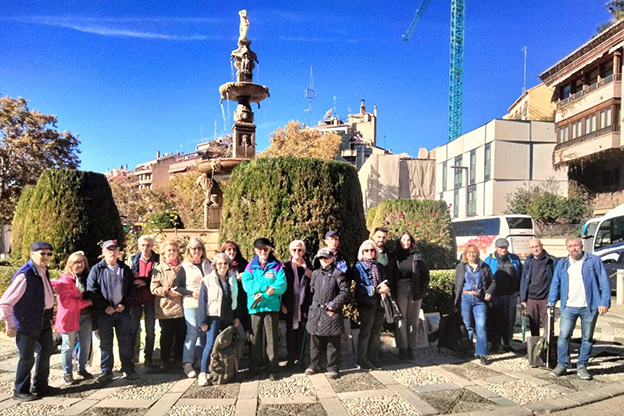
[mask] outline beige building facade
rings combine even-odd
[[[504,214],[507,208],[506,197],[520,187],[535,186],[553,180],[557,182],[560,194],[567,195],[567,172],[565,168],[558,170],[553,169],[551,157],[556,143],[555,127],[553,122],[507,120],[495,119],[476,129],[464,134],[457,139],[435,149],[436,163],[436,199],[443,200],[449,204],[453,218],[462,218]]]
[[[595,195],[595,214],[601,214],[624,202],[624,171],[621,167],[624,156],[621,132],[622,125],[621,108],[622,86],[622,50],[624,46],[624,20],[619,20],[598,34],[542,73],[540,77],[545,84],[554,90],[552,100],[556,105],[556,119],[557,143],[553,155],[553,162],[557,165],[569,166],[570,179],[577,181]]]
[[[552,101],[553,91],[544,84],[540,83],[524,92],[508,109],[509,113],[502,117],[504,119],[517,120],[554,121],[556,106]]]

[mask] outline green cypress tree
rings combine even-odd
[[[299,239],[305,241],[309,255],[314,256],[326,231],[332,229],[340,231],[341,245],[351,261],[355,261],[358,247],[367,237],[361,191],[356,169],[348,163],[308,158],[279,157],[256,159],[236,167],[225,189],[220,232],[220,241],[233,240],[240,244],[242,253],[249,259],[253,256],[252,242],[259,237],[267,237],[274,241],[278,257],[285,261],[289,257],[288,245],[292,240]]]
[[[120,245],[123,243],[123,229],[117,208],[114,202],[108,182],[102,173],[72,170],[46,170],[41,175],[31,198],[19,244],[22,259],[28,258],[30,242],[40,240],[47,241],[54,247],[53,267],[63,267],[67,258],[73,251],[84,250],[91,266],[96,262],[101,252],[100,242],[110,239],[117,239]]]

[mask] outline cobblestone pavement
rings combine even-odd
[[[491,365],[483,366],[476,360],[463,360],[446,351],[438,352],[436,347],[417,349],[414,362],[399,362],[394,350],[389,347],[382,354],[383,371],[363,372],[355,369],[352,354],[345,357],[339,380],[331,380],[324,374],[307,375],[284,371],[279,380],[256,379],[248,381],[240,377],[239,382],[221,386],[197,387],[196,380],[184,378],[182,374],[159,374],[150,372],[146,366],[137,367],[141,376],[135,381],[124,380],[119,373],[110,384],[100,385],[93,381],[82,381],[75,386],[63,389],[60,395],[29,403],[20,403],[12,399],[14,372],[17,358],[13,339],[0,338],[0,415],[97,415],[106,416],[241,415],[284,416],[307,415],[380,415],[389,416],[451,414],[458,415],[531,415],[557,411],[560,415],[580,406],[601,401],[624,394],[624,316],[610,313],[598,319],[593,356],[589,368],[595,380],[585,381],[576,376],[574,368],[565,377],[555,378],[544,368],[529,368],[518,327],[513,352],[491,355]],[[60,357],[55,353],[52,364],[51,385],[62,387],[62,371],[58,365]],[[572,354],[574,358],[578,349],[578,338],[573,341]],[[90,368],[97,374],[98,368]]]

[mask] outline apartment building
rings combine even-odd
[[[435,149],[436,165],[436,191],[437,199],[444,200],[450,205],[453,218],[464,218],[476,216],[499,215],[504,214],[507,208],[506,197],[520,187],[534,186],[553,180],[559,184],[560,194],[567,195],[567,169],[554,170],[552,162],[552,152],[556,145],[555,127],[553,122],[506,120],[495,119]]]
[[[554,89],[552,100],[556,105],[555,121],[557,141],[553,154],[553,163],[557,166],[568,166],[570,179],[578,182],[596,195],[595,202],[595,214],[601,214],[618,205],[624,203],[624,169],[620,169],[624,155],[621,133],[622,120],[620,115],[622,91],[622,49],[624,45],[624,19],[614,23],[549,68],[540,75],[541,80],[550,88]]]
[[[553,121],[556,109],[556,105],[552,101],[552,97],[553,91],[544,84],[540,83],[524,92],[508,109],[508,114],[504,115],[502,119],[520,120]]]

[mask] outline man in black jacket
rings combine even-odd
[[[329,230],[324,237],[325,246],[334,252],[334,264],[345,276],[349,282],[352,280],[352,265],[348,259],[340,248],[340,237],[338,232],[334,230]],[[313,259],[313,271],[322,267],[318,256]]]
[[[543,249],[543,245],[538,237],[530,240],[529,245],[531,253],[526,260],[523,269],[520,286],[520,300],[522,305],[528,312],[531,336],[540,336],[540,327],[544,327],[547,318],[546,307],[548,298],[549,290],[552,280],[557,259],[551,256]]]

